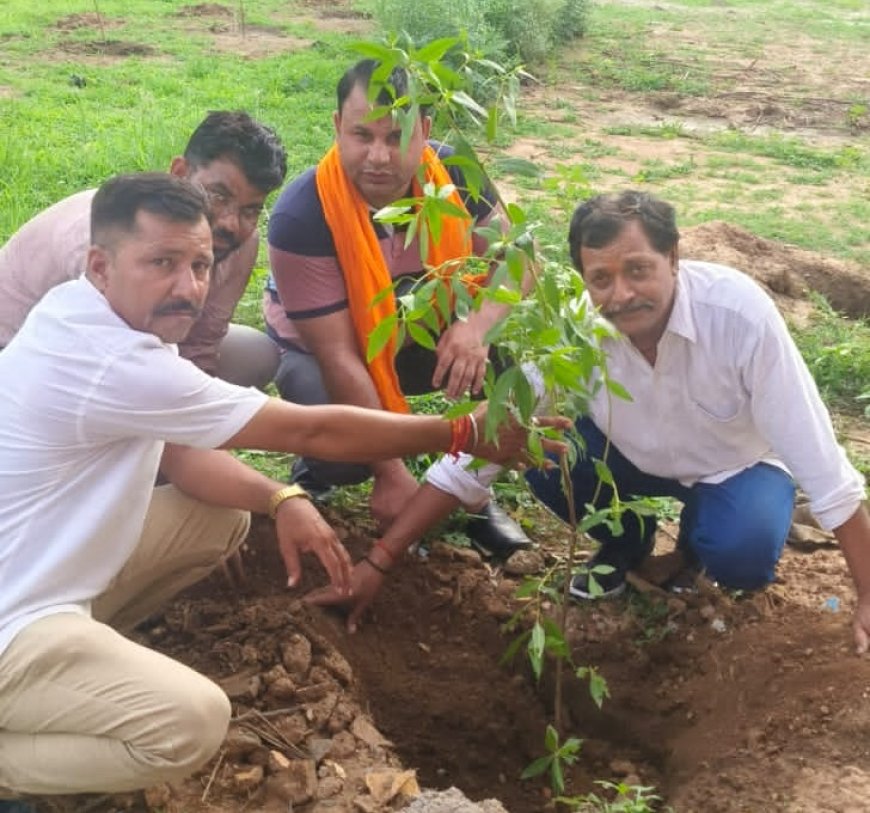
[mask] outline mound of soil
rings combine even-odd
[[[107,18],[95,12],[87,12],[66,15],[55,22],[54,27],[61,31],[72,31],[84,28],[93,28],[98,30],[118,27],[124,24],[123,20],[116,18]]]
[[[835,309],[852,318],[870,318],[870,274],[856,264],[830,258],[818,253],[759,237],[737,226],[721,221],[713,221],[682,230],[679,253],[685,258],[711,261],[734,267],[754,277],[770,291],[784,310],[792,311],[800,300],[806,300],[808,290],[820,292]]]
[[[220,683],[233,699],[234,723],[221,753],[205,770],[185,783],[88,803],[88,810],[161,808],[168,811],[291,810],[309,813],[392,810],[406,805],[420,786],[436,789],[458,787],[471,799],[495,798],[511,813],[536,813],[554,808],[545,781],[519,779],[522,769],[542,753],[544,728],[552,719],[552,664],[538,686],[523,663],[500,664],[511,636],[503,634],[503,622],[522,605],[513,597],[520,578],[482,563],[474,552],[435,542],[428,557],[409,556],[394,574],[360,632],[349,637],[339,615],[311,610],[287,592],[270,522],[256,521],[245,554],[247,585],[239,590],[217,574],[176,601],[138,635],[140,640],[198,669]],[[573,793],[592,791],[595,778],[654,786],[677,813],[737,813],[741,811],[859,811],[870,785],[866,764],[870,726],[870,662],[853,655],[847,621],[852,592],[839,551],[821,543],[786,550],[777,585],[757,595],[734,599],[701,580],[693,593],[671,596],[638,579],[647,592],[612,602],[570,608],[567,634],[576,663],[594,665],[607,680],[610,696],[600,710],[590,699],[587,685],[568,675],[565,730],[584,740],[581,757],[568,776]],[[366,550],[370,540],[364,519],[326,512],[356,557]],[[563,532],[541,516],[542,549],[531,558],[540,568],[565,554]],[[657,562],[665,562],[674,529],[664,526]],[[309,562],[307,590],[316,580],[317,568]],[[455,811],[456,807],[420,807],[436,813]]]
[[[67,41],[59,43],[58,48],[66,53],[78,55],[123,57],[134,56],[150,56],[156,53],[155,49],[148,44],[108,39],[110,40],[86,41]]]
[[[218,3],[202,3],[183,7],[176,12],[176,16],[181,17],[233,17],[234,13],[230,8]]]

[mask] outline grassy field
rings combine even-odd
[[[588,35],[535,69],[542,85],[529,87],[516,133],[502,135],[492,157],[528,146],[547,174],[540,180],[500,177],[543,223],[545,237],[562,244],[569,212],[581,194],[633,185],[647,188],[675,202],[685,225],[721,217],[761,235],[870,265],[870,122],[866,61],[870,14],[864,0],[754,0],[650,2],[629,0],[594,5]],[[330,142],[335,80],[354,57],[351,41],[378,33],[353,13],[366,5],[256,0],[220,5],[148,0],[4,0],[0,16],[0,241],[44,206],[120,171],[165,168],[208,109],[241,107],[275,128],[288,146],[290,178],[318,159]],[[825,392],[842,407],[859,415],[865,405],[854,400],[855,382],[870,381],[870,326],[844,322],[832,314],[801,339],[810,364],[826,374]],[[265,267],[263,257],[238,317],[251,324],[260,324],[259,299]],[[850,384],[844,399],[840,381]]]

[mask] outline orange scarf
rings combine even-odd
[[[381,321],[396,313],[396,301],[392,292],[375,304],[371,304],[377,294],[392,285],[392,280],[371,220],[371,210],[353,183],[349,181],[341,165],[338,148],[334,145],[319,163],[316,172],[316,186],[328,226],[331,231],[348,293],[349,307],[360,351],[365,359],[370,333]],[[471,232],[471,218],[458,192],[454,190],[447,199],[466,213],[466,217],[442,216],[440,240],[429,240],[426,266],[430,271],[448,260],[470,256],[472,251]],[[400,387],[394,364],[396,337],[395,332],[381,352],[368,363],[369,372],[385,409],[394,412],[408,412],[409,408]],[[438,188],[454,183],[432,147],[425,145],[422,160],[424,182],[431,182]],[[421,196],[423,191],[416,175],[412,183],[412,195]]]

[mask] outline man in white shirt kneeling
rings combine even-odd
[[[591,400],[590,413],[576,424],[587,446],[572,472],[577,517],[583,517],[587,503],[608,504],[612,490],[598,485],[593,459],[606,459],[620,496],[671,496],[683,502],[678,547],[713,579],[727,587],[752,590],[771,582],[791,523],[795,480],[807,493],[819,523],[836,534],[856,583],[859,601],[853,625],[858,650],[865,650],[870,629],[870,519],[866,510],[864,482],[836,440],[829,416],[812,378],[771,298],[749,276],[725,266],[678,259],[678,234],[673,206],[648,194],[630,191],[591,198],[575,210],[569,233],[570,257],[583,278],[590,298],[621,335],[604,341],[610,377],[630,391],[632,401],[609,396],[605,387]],[[602,545],[590,564],[610,565],[613,571],[595,577],[606,595],[623,590],[627,571],[639,565],[651,550],[656,522],[627,512],[622,516],[624,532],[616,536],[603,523],[590,532]],[[569,515],[557,470],[526,475],[539,499],[564,519]],[[585,573],[573,577],[572,594],[583,599],[595,593]]]

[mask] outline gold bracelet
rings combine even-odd
[[[268,512],[270,519],[275,519],[277,510],[281,503],[291,498],[302,497],[310,499],[310,496],[306,490],[300,486],[295,484],[291,484],[280,489],[273,493],[269,501]]]

